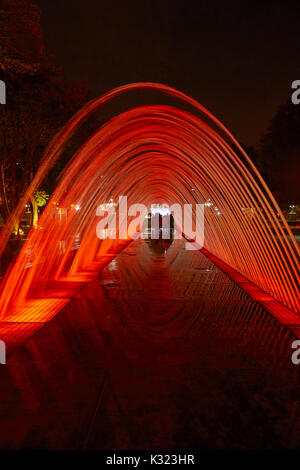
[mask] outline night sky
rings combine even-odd
[[[300,78],[300,2],[292,0],[251,2],[245,1],[142,0],[36,0],[42,11],[41,21],[47,52],[56,55],[56,64],[62,67],[67,78],[73,81],[86,80],[92,95],[98,95],[119,85],[137,81],[154,81],[169,84],[191,95],[215,113],[241,142],[247,145],[257,145],[279,105],[289,99],[292,81]]]

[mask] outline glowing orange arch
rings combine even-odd
[[[299,249],[272,195],[252,162],[223,124],[201,105],[191,98],[168,86],[149,83],[139,83],[120,87],[89,103],[71,119],[55,138],[46,153],[44,162],[32,184],[18,207],[14,216],[19,217],[26,202],[56,161],[70,137],[80,126],[82,122],[106,102],[125,92],[138,89],[155,89],[171,95],[191,105],[199,116],[171,106],[162,105],[137,107],[118,115],[94,133],[78,151],[66,169],[62,178],[41,218],[38,230],[33,230],[9,276],[5,279],[0,300],[1,315],[4,319],[12,311],[20,308],[38,293],[47,297],[47,291],[54,282],[76,279],[108,253],[114,243],[110,241],[100,242],[95,235],[96,211],[97,206],[112,197],[117,200],[120,195],[127,195],[129,202],[142,202],[148,205],[153,202],[180,203],[205,203],[210,202],[205,213],[205,248],[294,312],[299,314]],[[79,232],[82,240],[75,257],[70,261],[73,251],[74,239]],[[2,247],[7,242],[11,227],[8,223],[1,234]],[[57,206],[65,210],[65,219],[56,219]],[[73,210],[75,205],[80,206],[80,211]],[[282,225],[277,215],[281,215]]]

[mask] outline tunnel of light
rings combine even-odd
[[[233,268],[294,313],[299,314],[299,249],[292,234],[267,186],[249,158],[223,124],[195,100],[168,86],[149,83],[139,83],[120,87],[89,103],[72,118],[51,143],[35,178],[16,210],[14,215],[1,232],[0,239],[2,253],[9,238],[14,217],[20,217],[26,203],[57,161],[75,131],[79,132],[83,122],[107,102],[133,90],[155,89],[191,106],[189,111],[170,105],[148,105],[135,107],[115,116],[91,135],[77,151],[65,169],[58,185],[40,219],[38,228],[32,230],[15,263],[2,281],[0,302],[1,320],[20,321],[25,318],[29,321],[39,321],[50,300],[52,310],[56,298],[58,309],[65,303],[62,299],[76,293],[76,286],[90,279],[90,274],[96,271],[126,246],[129,240],[99,240],[96,236],[96,207],[112,200],[117,201],[120,195],[128,196],[128,203],[142,203],[150,207],[152,203],[171,204],[178,203],[205,204],[205,249]],[[74,247],[80,234],[80,245],[75,252]],[[44,310],[40,307],[45,299]],[[38,308],[34,302],[38,298]]]

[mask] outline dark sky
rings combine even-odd
[[[191,95],[207,107],[228,126],[231,132],[243,143],[256,145],[266,129],[278,106],[289,98],[292,81],[300,78],[300,2],[291,0],[251,2],[244,0],[234,1],[168,0],[36,0],[42,11],[42,25],[47,52],[55,55],[57,64],[62,67],[67,77],[72,80],[86,79],[93,95],[98,95],[118,85],[138,81],[154,81],[169,84]]]

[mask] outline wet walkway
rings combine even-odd
[[[5,366],[0,366],[0,398],[0,448],[67,449],[137,449],[300,448],[300,385],[299,378],[300,366],[291,364],[291,343],[295,339],[290,331],[283,327],[199,252],[185,251],[182,241],[175,241],[170,247],[135,241],[104,269],[97,280],[91,283],[11,357]]]

